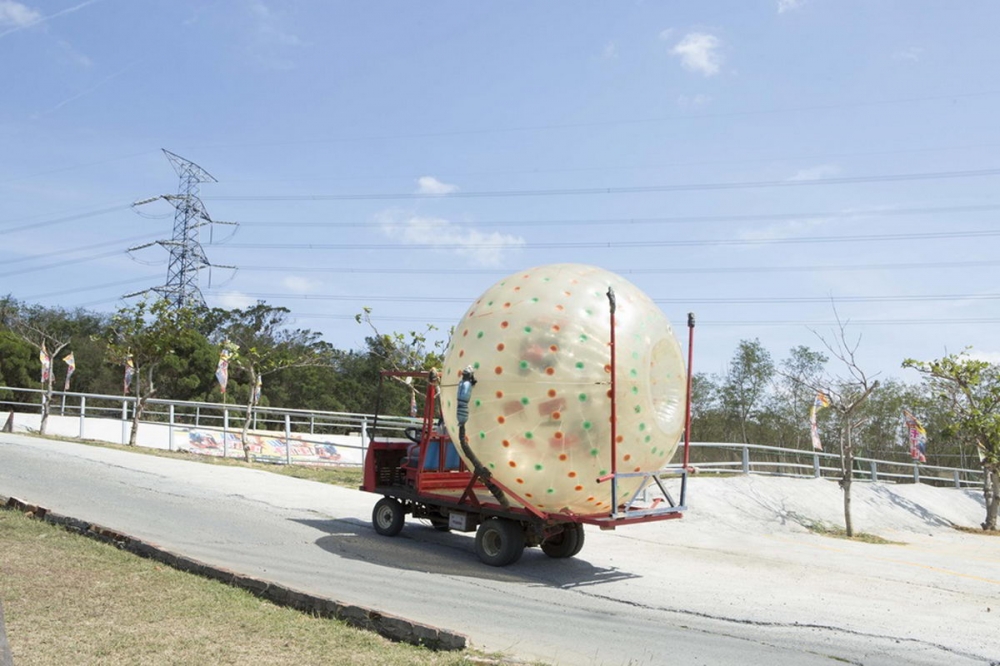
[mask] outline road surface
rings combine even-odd
[[[866,665],[928,664],[973,665],[1000,664],[1000,539],[954,532],[947,523],[980,520],[981,499],[971,492],[913,487],[903,496],[886,486],[855,484],[856,521],[876,525],[878,533],[906,544],[878,545],[841,541],[808,533],[800,523],[827,515],[841,495],[829,481],[752,478],[692,479],[686,518],[604,532],[587,527],[587,544],[575,560],[554,560],[531,548],[517,564],[504,569],[485,567],[475,557],[472,535],[440,533],[412,519],[397,538],[378,537],[370,526],[370,511],[378,497],[356,491],[252,470],[208,465],[12,434],[0,434],[0,493],[108,527],[214,565],[466,634],[473,646],[554,664],[766,664],[770,666],[828,664],[833,660]],[[817,516],[803,516],[813,506]]]

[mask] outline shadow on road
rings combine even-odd
[[[638,578],[638,575],[612,568],[596,567],[586,561],[586,545],[580,556],[568,559],[549,558],[538,548],[526,549],[522,558],[515,564],[501,568],[491,567],[481,563],[475,553],[474,534],[439,532],[417,521],[409,521],[397,537],[384,537],[376,534],[369,522],[348,518],[336,520],[298,519],[294,521],[326,533],[315,542],[317,546],[337,556],[395,569],[526,584],[569,589]]]

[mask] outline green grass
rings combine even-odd
[[[824,536],[871,544],[888,545],[907,545],[903,542],[891,541],[877,535],[861,532],[857,532],[852,536],[848,536],[845,528],[831,525],[818,521],[802,523],[810,532]]]
[[[0,510],[0,599],[3,603],[8,637],[17,666],[183,664],[295,665],[322,664],[449,666],[510,663],[501,659],[469,651],[444,653],[391,642],[375,634],[353,628],[339,621],[314,617],[261,600],[248,592],[177,570],[9,510]]]

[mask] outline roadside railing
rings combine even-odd
[[[281,433],[283,437],[275,445],[283,446],[284,456],[268,456],[267,461],[293,464],[296,447],[322,444],[325,436],[352,435],[351,443],[340,439],[337,446],[355,450],[350,460],[341,460],[339,464],[362,464],[370,437],[404,437],[406,429],[421,425],[419,419],[378,415],[377,424],[373,415],[367,414],[300,410],[257,406],[251,416],[249,430]],[[700,474],[754,474],[792,477],[841,478],[840,454],[753,444],[692,442],[690,465]],[[142,424],[166,426],[167,448],[174,450],[174,431],[178,429],[199,429],[221,434],[222,455],[243,455],[230,442],[244,426],[247,405],[154,399],[147,400]],[[927,465],[911,461],[902,449],[898,461],[856,456],[852,478],[862,481],[903,483],[908,482],[963,488],[982,487],[983,470]],[[120,437],[104,440],[127,443],[136,399],[132,397],[54,391],[50,415],[78,419],[78,427],[69,435],[82,439],[100,439],[92,419],[121,422]],[[0,410],[39,414],[44,391],[0,386],[0,396],[9,391],[16,399],[0,399]]]

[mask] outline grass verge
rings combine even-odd
[[[904,542],[892,541],[876,535],[862,532],[856,533],[852,536],[848,536],[845,529],[838,526],[834,526],[820,522],[809,522],[804,525],[810,532],[824,536],[865,543],[883,545],[906,545]]]
[[[447,666],[509,663],[473,652],[439,653],[390,641],[335,620],[317,618],[264,601],[240,589],[184,573],[9,510],[0,510],[0,597],[4,605],[7,633],[17,666],[73,664],[131,665],[136,664],[354,664],[365,666],[396,664]]]

